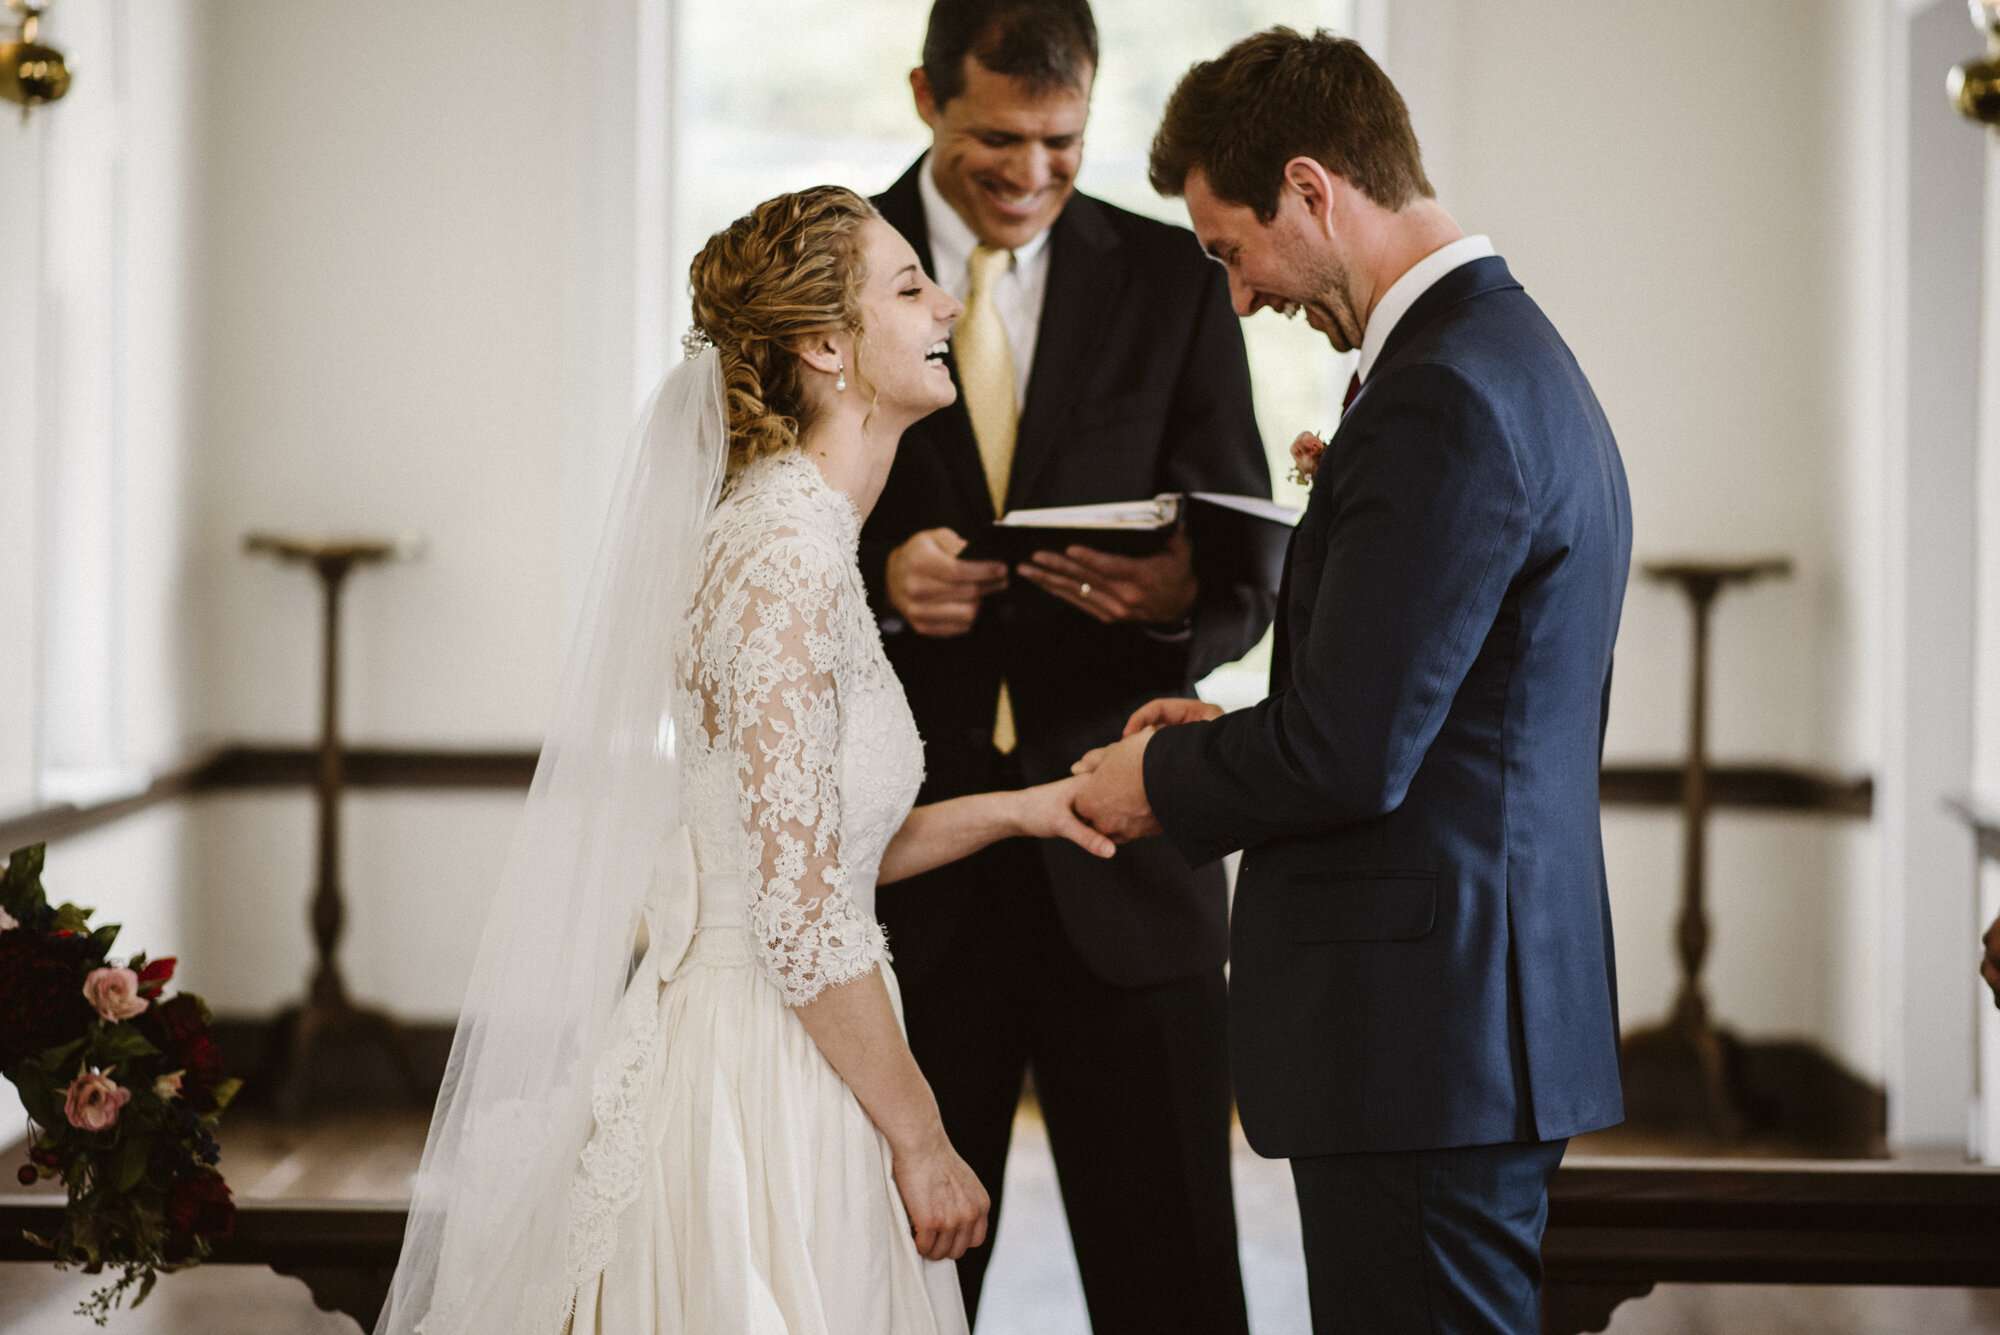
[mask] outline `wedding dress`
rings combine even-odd
[[[683,811],[699,878],[697,929],[684,955],[664,962],[648,951],[619,1005],[609,1098],[601,1071],[597,1127],[583,1153],[573,1230],[581,1230],[590,1278],[575,1294],[575,1335],[686,1331],[802,1335],[960,1335],[966,1328],[953,1265],[920,1257],[893,1177],[887,1143],[789,1008],[889,964],[883,933],[873,917],[875,875],[887,844],[908,815],[922,777],[922,746],[900,685],[885,657],[856,564],[859,515],[804,454],[794,451],[753,461],[731,483],[703,534],[699,585],[677,701]]]
[[[868,610],[856,562],[859,515],[798,451],[756,461],[724,484],[729,423],[717,351],[696,340],[649,400],[623,467],[537,769],[489,909],[412,1197],[402,1253],[375,1335],[966,1335],[954,1266],[918,1255],[884,1140],[791,1008],[879,967],[898,998],[872,901],[882,853],[908,814],[923,775],[921,742]]]

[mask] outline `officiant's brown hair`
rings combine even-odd
[[[1297,157],[1311,157],[1385,209],[1399,209],[1416,197],[1434,198],[1404,101],[1389,79],[1358,43],[1320,29],[1309,37],[1287,27],[1275,27],[1242,40],[1215,59],[1193,65],[1172,93],[1150,150],[1149,181],[1162,196],[1182,196],[1189,171],[1199,168],[1209,189],[1219,200],[1251,208],[1265,224],[1276,216],[1285,163]]]
[[[1099,59],[1098,33],[1088,0],[936,0],[929,14],[921,63],[935,102],[940,108],[965,90],[964,58],[969,54],[991,72],[1019,80],[1037,93],[1056,88],[1087,90]]]
[[[710,238],[690,267],[690,285],[695,328],[715,345],[720,357],[729,428],[728,468],[733,472],[757,458],[795,447],[807,414],[797,349],[812,336],[842,329],[856,336],[857,355],[862,334],[861,292],[867,273],[856,235],[865,221],[879,216],[869,202],[844,187],[822,186],[769,199]]]

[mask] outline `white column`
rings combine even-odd
[[[41,448],[44,750],[42,779],[54,797],[87,796],[118,769],[121,715],[120,514],[125,497],[124,374],[126,258],[122,218],[129,205],[121,117],[125,65],[116,0],[86,0],[60,7],[62,27],[53,30],[79,74],[67,99],[39,113],[48,119],[44,244],[40,291],[43,339]]]
[[[48,119],[45,114],[23,125],[10,106],[0,118],[0,293],[4,293],[9,328],[4,355],[0,355],[0,625],[8,629],[0,635],[0,812],[17,811],[34,803],[40,748],[36,703],[39,697],[40,627],[37,558],[40,305],[33,295],[39,290],[44,169]]]
[[[1969,838],[1943,805],[1970,783],[1973,673],[1973,485],[1980,369],[1980,261],[1984,181],[1981,133],[1950,110],[1941,88],[1946,69],[1980,47],[1960,5],[1941,0],[1908,18],[1902,66],[1900,169],[1891,188],[1903,201],[1896,239],[1901,297],[1891,309],[1902,325],[1891,362],[1900,372],[1884,488],[1887,550],[1884,762],[1877,804],[1883,830],[1890,972],[1888,1054],[1891,1141],[1901,1146],[1968,1144],[1973,1062],[1970,949],[1975,912]]]
[[[1983,319],[1980,341],[1980,398],[1976,498],[1977,591],[1975,620],[1972,797],[1988,815],[2000,811],[2000,134],[1989,132],[1987,139],[1983,231]],[[1990,1163],[2000,1163],[2000,1019],[1985,988],[1974,982],[1971,1005],[1978,1020],[1981,1158]],[[2000,917],[2000,867],[1988,866],[1982,870],[1976,927]],[[1968,942],[1967,959],[1974,953]]]

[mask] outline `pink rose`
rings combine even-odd
[[[68,1088],[64,1113],[73,1126],[88,1131],[101,1131],[116,1124],[121,1109],[131,1097],[131,1092],[120,1087],[107,1076],[93,1072],[86,1072],[75,1079]]]
[[[83,988],[84,996],[106,1022],[116,1022],[131,1019],[144,1012],[150,1004],[139,995],[139,977],[133,970],[126,968],[104,967],[91,971],[86,977]]]
[[[1308,482],[1314,477],[1325,448],[1324,442],[1311,431],[1299,433],[1291,447],[1291,454],[1294,461],[1294,479],[1302,483]]]
[[[153,1087],[153,1092],[160,1101],[165,1102],[178,1097],[185,1073],[184,1071],[176,1071],[156,1077]]]
[[[3,908],[0,908],[0,932],[13,930],[19,927],[19,922]]]

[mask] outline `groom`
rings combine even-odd
[[[1197,701],[1158,700],[1135,714],[1124,741],[1086,758],[1078,813],[1120,839],[1164,831],[1196,864],[1245,849],[1233,910],[1230,1044],[1241,1123],[1259,1153],[1291,1158],[1300,1203],[1315,1331],[1536,1333],[1547,1184],[1570,1137],[1621,1119],[1617,1011],[1596,780],[1630,540],[1630,510],[1620,457],[1605,417],[1568,348],[1483,237],[1465,237],[1433,198],[1401,96],[1355,42],[1277,28],[1191,69],[1172,96],[1152,149],[1151,182],[1165,194],[1184,194],[1199,239],[1228,270],[1237,314],[1300,310],[1337,350],[1361,353],[1350,407],[1320,460],[1281,594],[1269,698],[1227,717]]]

